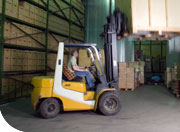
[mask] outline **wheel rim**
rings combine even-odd
[[[55,109],[55,105],[54,104],[50,104],[48,107],[48,112],[53,112]]]
[[[104,108],[108,111],[113,111],[117,108],[118,104],[116,100],[116,99],[109,97],[105,100],[104,104]]]

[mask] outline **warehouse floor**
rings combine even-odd
[[[7,122],[14,127],[22,131],[31,132],[42,132],[40,131],[49,132],[47,131],[57,132],[61,131],[62,132],[95,132],[99,131],[106,132],[121,132],[119,131],[126,132],[179,132],[180,130],[180,124],[179,126],[180,118],[180,99],[176,99],[165,87],[159,86],[144,86],[137,88],[134,92],[128,91],[120,91],[120,93],[122,104],[122,110],[118,115],[110,117],[105,116],[97,114],[92,111],[74,112],[68,112],[61,114],[55,118],[46,120],[38,117],[34,115],[34,112],[31,106],[29,99],[22,99],[15,102],[0,106],[0,108]]]

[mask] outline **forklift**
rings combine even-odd
[[[108,22],[104,27],[104,31],[103,35],[104,41],[105,65],[105,73],[104,71],[96,45],[97,44],[80,44],[66,43],[60,42],[59,45],[56,64],[55,73],[54,77],[37,76],[32,79],[32,83],[34,87],[33,91],[31,95],[31,102],[34,109],[36,111],[44,118],[52,118],[56,116],[60,113],[64,111],[76,111],[89,110],[100,111],[104,115],[110,116],[116,114],[120,111],[121,107],[120,102],[118,84],[118,75],[117,52],[117,45],[116,43],[117,39],[117,35],[120,31],[119,28],[120,28],[119,24],[121,21],[120,15],[116,12],[107,18]],[[91,72],[96,81],[96,87],[92,90],[88,90],[86,82],[68,81],[63,79],[63,67],[64,49],[66,48],[80,48],[87,49],[92,61],[92,65],[89,68],[90,74]],[[98,61],[98,64],[95,63],[95,57]],[[98,70],[97,65],[100,67],[100,71]]]

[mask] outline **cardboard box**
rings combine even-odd
[[[9,49],[4,49],[4,59],[10,59],[11,55],[11,50]]]
[[[131,79],[135,80],[135,74],[128,74],[126,75],[127,79],[130,79],[133,80]]]
[[[141,61],[139,62],[139,66],[144,67],[145,67],[145,62]]]
[[[166,70],[166,72],[172,72],[172,69],[169,67],[167,67]]]
[[[3,65],[3,71],[11,71],[11,65],[9,63],[8,66],[5,62]],[[7,60],[6,59],[6,61],[7,61]]]
[[[119,73],[126,73],[127,72],[127,68],[121,68],[120,70],[119,68]]]
[[[135,82],[129,82],[126,84],[128,89],[135,89]]]
[[[125,73],[119,73],[119,79],[121,79],[125,78],[126,80],[127,74]]]
[[[133,68],[127,68],[127,78],[129,79],[133,79],[134,81],[135,75],[135,69]]]
[[[140,72],[135,72],[135,82],[139,83],[140,81]]]
[[[144,76],[144,72],[140,72],[140,84],[144,84],[145,83]]]
[[[128,63],[124,62],[120,62],[119,65],[119,69],[126,69],[128,67]]]
[[[126,78],[127,83],[134,83],[135,82],[135,78]]]
[[[126,79],[119,79],[119,88],[126,88]]]
[[[135,70],[135,68],[127,68],[126,72],[127,70],[127,73],[132,74],[134,74]]]

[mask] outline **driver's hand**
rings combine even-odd
[[[85,70],[87,73],[89,71],[87,67]]]

